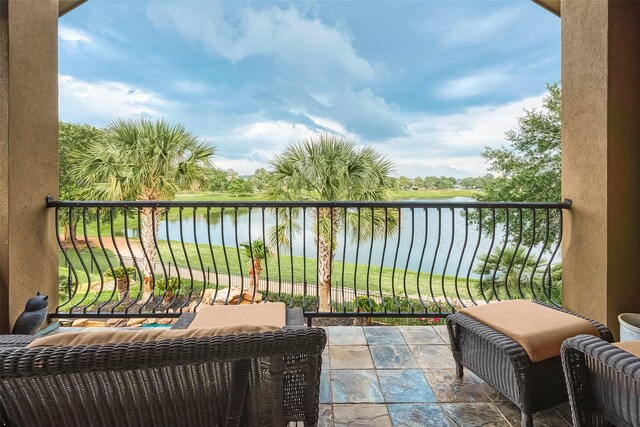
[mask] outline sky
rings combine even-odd
[[[180,123],[217,149],[213,164],[222,169],[233,168],[241,174],[252,174],[256,168],[263,167],[288,144],[323,133],[337,134],[375,148],[395,163],[395,176],[479,176],[485,174],[488,166],[480,154],[486,146],[495,147],[505,143],[504,133],[515,126],[524,109],[539,107],[548,83],[560,80],[560,19],[528,0],[318,1],[192,1],[188,0],[114,1],[90,0],[59,20],[59,92],[60,118],[64,121],[104,126],[116,118],[137,117],[160,118]]]

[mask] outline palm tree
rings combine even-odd
[[[267,196],[270,200],[297,201],[380,201],[388,199],[389,194],[388,179],[394,165],[371,147],[358,148],[355,142],[327,134],[312,138],[289,145],[282,154],[275,157],[272,162],[273,172]],[[320,310],[330,311],[331,271],[336,248],[338,232],[344,226],[352,235],[359,229],[361,238],[372,238],[371,233],[377,236],[394,233],[398,225],[398,215],[381,209],[347,210],[340,208],[323,207],[312,210],[314,239],[318,254]],[[289,210],[279,210],[282,220],[273,234],[273,238],[288,245],[287,232],[298,214]]]
[[[548,299],[557,303],[561,297],[561,264],[556,264],[549,267],[548,262],[545,258],[538,259],[538,254],[531,254],[527,257],[528,250],[523,247],[516,249],[513,245],[504,249],[498,248],[494,249],[490,255],[480,255],[473,272],[482,276],[482,280],[477,283],[476,288],[478,293],[490,300],[497,297],[501,299],[522,297],[527,298]],[[548,286],[550,280],[552,286]]]
[[[135,119],[119,119],[109,124],[104,137],[91,142],[87,148],[75,154],[72,164],[87,190],[87,197],[100,200],[131,200],[152,201],[173,199],[178,191],[194,184],[205,183],[214,149],[202,142],[181,124],[171,124],[163,120]],[[149,260],[144,265],[144,295],[151,292],[152,277],[156,251],[154,241],[157,236],[161,213],[161,209],[143,208],[140,211],[141,221],[140,240]]]
[[[262,260],[271,255],[271,251],[268,247],[264,245],[263,241],[258,239],[251,242],[241,244],[241,247],[245,250],[245,255],[248,259],[250,264],[249,267],[249,276],[250,274],[249,287],[246,294],[254,295],[256,285],[258,286],[262,269]]]

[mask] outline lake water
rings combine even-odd
[[[480,237],[477,224],[470,223],[465,231],[465,218],[461,210],[430,208],[426,210],[420,207],[413,209],[401,209],[400,230],[387,238],[361,239],[358,245],[357,236],[344,234],[343,230],[338,231],[336,260],[351,263],[366,264],[418,271],[432,271],[436,274],[454,275],[457,271],[461,276],[466,276],[471,266],[477,264],[478,256],[488,253],[491,248],[502,247],[504,243],[504,229],[498,225],[494,240],[483,233]],[[228,209],[223,215],[212,210],[209,224],[203,210],[194,217],[189,210],[185,209],[180,230],[180,220],[170,220],[168,225],[162,220],[159,231],[159,239],[181,240],[181,235],[185,242],[209,243],[209,237],[212,244],[233,247],[240,243],[263,238],[263,231],[268,243],[269,231],[276,225],[275,213],[267,209],[263,214],[261,209],[252,209],[251,215],[247,209],[238,210]],[[280,253],[316,258],[313,228],[313,220],[308,210],[306,217],[306,232],[294,232],[291,246],[280,246]],[[448,199],[441,199],[437,202],[459,202],[474,201],[470,198],[457,197]],[[297,224],[303,228],[302,212],[297,219]],[[534,249],[531,255],[537,257],[540,247]],[[509,244],[515,243],[514,237],[510,235]],[[469,277],[479,277],[472,272]],[[275,254],[277,248],[271,245]]]

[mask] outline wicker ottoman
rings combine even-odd
[[[532,414],[568,401],[560,355],[534,363],[520,344],[507,336],[465,314],[459,313],[451,315],[446,319],[458,377],[462,377],[464,366],[497,390],[521,410],[523,427],[533,426]],[[587,320],[594,326],[602,339],[611,342],[613,337],[610,331],[602,324],[562,309],[541,304],[547,308],[574,315]]]

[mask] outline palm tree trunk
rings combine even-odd
[[[74,219],[72,223],[71,224],[67,223],[64,225],[64,229],[63,242],[71,242],[72,237],[73,239],[73,243],[77,243],[77,234],[76,227],[77,229],[78,220]]]
[[[249,282],[249,287],[246,293],[252,296],[257,286],[259,286],[259,281],[262,269],[261,263],[261,259],[255,258],[252,265],[250,265],[249,272],[250,279]]]
[[[319,289],[319,310],[326,312],[331,311],[331,277],[338,229],[339,227],[339,212],[330,208],[320,208],[318,214],[317,220],[331,220],[329,233],[323,233],[321,231],[319,236],[316,236],[316,242],[318,250]]]
[[[320,308],[319,306],[320,311],[327,312],[331,311],[330,299],[331,285],[331,270],[333,254],[330,248],[330,244],[324,237],[320,236],[318,240],[318,258],[319,278],[320,282],[319,286]]]
[[[155,242],[158,234],[160,218],[162,213],[160,209],[142,208],[140,212],[141,219],[140,242],[145,253],[144,270],[144,291],[143,295],[147,296],[152,293],[153,276],[156,253],[157,253]]]

